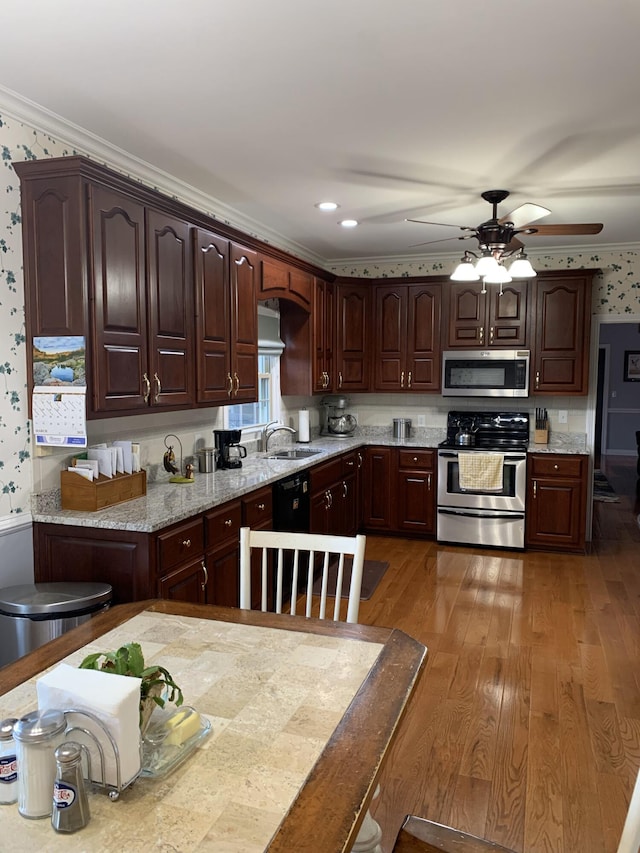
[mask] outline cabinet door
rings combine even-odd
[[[534,306],[536,320],[535,341],[532,372],[532,391],[540,393],[585,394],[588,390],[589,332],[589,316],[591,279],[584,276],[574,277],[559,277],[536,281]]]
[[[438,391],[441,385],[440,368],[441,289],[441,284],[414,285],[407,288],[407,334],[405,367],[406,371],[405,388],[410,391]]]
[[[255,402],[258,398],[258,383],[257,370],[258,348],[257,315],[257,278],[258,272],[257,253],[231,242],[230,249],[231,321],[231,332],[233,388],[232,402],[236,403]]]
[[[224,545],[207,552],[206,563],[208,578],[206,590],[206,603],[232,607],[239,607],[239,549],[238,542],[234,540],[228,542]]]
[[[532,546],[542,546],[546,549],[555,549],[565,551],[584,551],[584,505],[582,484],[573,481],[550,478],[535,478],[531,481],[527,503],[527,545]]]
[[[524,347],[528,344],[527,327],[527,305],[529,289],[529,281],[514,281],[503,285],[487,285],[488,330],[485,334],[486,344],[491,347],[500,347],[511,348]]]
[[[404,384],[406,340],[407,308],[406,289],[393,286],[378,286],[375,290],[376,304],[375,308],[374,391],[399,391]]]
[[[310,533],[327,534],[325,533],[334,532],[330,530],[330,524],[332,517],[331,513],[332,495],[330,489],[324,488],[319,491],[312,493],[310,497]]]
[[[313,388],[317,391],[332,391],[334,387],[334,360],[335,288],[333,283],[316,278],[314,293],[314,311],[312,316],[313,328],[313,351],[314,355]]]
[[[367,342],[368,316],[368,295],[370,291],[370,285],[339,285],[337,289],[336,331],[337,341],[337,353],[335,377],[337,390],[348,391],[369,391],[369,359]]]
[[[163,599],[192,603],[206,603],[207,575],[203,558],[200,558],[188,564],[183,565],[158,579],[158,596]]]
[[[419,532],[429,534],[434,532],[435,509],[434,505],[435,493],[433,472],[421,470],[399,470],[397,477],[397,513],[396,526],[398,530]]]
[[[203,403],[229,403],[233,389],[233,378],[231,372],[231,349],[230,344],[231,314],[231,304],[229,284],[229,241],[205,229],[197,229],[194,234],[194,251],[196,322],[197,401]]]
[[[333,518],[333,529],[329,532],[341,535],[354,536],[358,530],[357,515],[358,508],[357,491],[357,479],[355,474],[341,480],[332,490],[333,502],[332,514]]]
[[[451,282],[448,291],[448,347],[453,348],[471,348],[485,346],[485,321],[486,309],[485,294],[481,293],[482,287],[481,282]]]
[[[97,186],[89,186],[89,206],[91,253],[91,280],[93,292],[93,409],[98,412],[130,411],[148,408],[151,390],[148,362],[147,311],[145,272],[145,208],[125,195]]]
[[[146,245],[147,249],[147,285],[149,321],[149,368],[151,384],[151,406],[187,407],[195,402],[195,380],[193,342],[194,311],[193,306],[192,260],[190,249],[190,226],[186,222],[151,209],[147,209]]]
[[[388,530],[392,528],[392,514],[391,510],[392,502],[391,471],[392,449],[387,447],[366,448],[365,459],[362,500],[363,506],[363,523],[366,528],[372,528]]]

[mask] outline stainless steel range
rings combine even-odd
[[[522,412],[490,412],[450,411],[447,420],[447,437],[438,448],[437,527],[437,540],[444,542],[524,549],[526,481],[526,453],[529,440],[529,415]]]

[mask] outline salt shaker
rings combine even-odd
[[[18,812],[26,818],[44,818],[51,816],[53,804],[53,789],[56,772],[55,749],[63,741],[66,724],[64,712],[59,710],[38,710],[21,717],[14,726],[13,735],[16,745],[16,757],[18,768]]]
[[[0,723],[0,804],[8,804],[15,803],[17,799],[17,769],[16,748],[13,736],[13,728],[18,719],[12,718],[7,718]]]
[[[54,753],[56,764],[56,776],[53,793],[53,808],[51,820],[53,828],[58,832],[65,833],[72,833],[88,824],[90,817],[89,806],[82,771],[82,746],[74,741],[67,741],[58,746]]]

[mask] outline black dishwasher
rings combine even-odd
[[[278,481],[273,486],[273,529],[277,531],[309,533],[310,523],[309,477],[307,470]],[[282,601],[283,605],[290,600],[293,570],[293,552],[284,552],[282,588]],[[273,589],[274,602],[276,598],[276,579],[274,570]],[[302,588],[304,582],[300,577],[298,587]]]
[[[298,532],[309,532],[310,514],[309,491],[309,476],[308,471],[304,471],[276,482],[273,486],[273,529],[277,531]]]

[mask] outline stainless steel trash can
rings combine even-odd
[[[0,589],[0,666],[4,666],[89,619],[92,615],[109,607],[112,599],[112,588],[109,584],[88,582],[59,582],[16,585]]]

